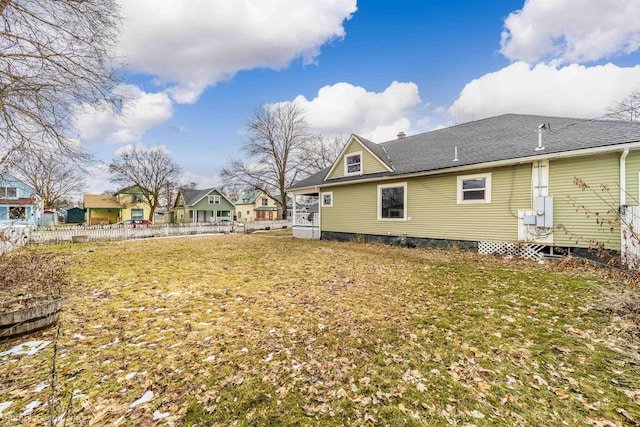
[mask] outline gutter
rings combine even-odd
[[[629,148],[625,148],[622,153],[620,159],[620,205],[626,205],[626,159],[629,153]]]
[[[627,222],[623,219],[627,212],[626,209],[626,159],[629,153],[629,148],[625,148],[622,153],[620,157],[620,165],[619,169],[620,175],[620,196],[619,203],[620,205],[618,211],[619,215],[623,217],[621,223],[621,227]],[[625,254],[626,250],[625,249],[626,244],[625,233],[623,230],[620,230],[620,249],[621,253]]]

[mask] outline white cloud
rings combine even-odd
[[[527,0],[522,10],[515,11],[506,18],[501,43],[502,47],[501,51],[506,57],[531,63],[543,61],[557,60],[561,63],[578,63],[606,58],[619,54],[628,54],[640,48],[640,13],[637,0],[619,0],[612,2],[597,0]]]
[[[110,176],[107,164],[98,164],[88,168],[86,177],[87,179],[87,184],[83,194],[102,194],[104,191],[116,189],[116,185],[110,182]]]
[[[381,141],[393,139],[400,130],[408,133],[410,126],[410,121],[406,116],[410,114],[412,109],[420,103],[419,93],[417,85],[411,82],[406,83],[394,82],[382,92],[369,92],[361,87],[342,82],[321,88],[315,98],[308,100],[302,95],[298,96],[294,101],[300,104],[307,112],[307,120],[312,130],[327,136],[347,136],[354,132],[375,141]]]
[[[294,59],[301,58],[305,64],[314,62],[322,45],[332,40],[344,37],[343,21],[350,18],[356,10],[356,0],[332,0],[319,2],[315,0],[275,0],[265,1],[255,0],[237,1],[219,0],[197,1],[143,0],[128,1],[119,0],[126,19],[121,32],[119,46],[121,54],[126,57],[128,67],[134,71],[158,76],[160,81],[176,85],[168,90],[176,101],[182,103],[194,103],[206,87],[233,76],[237,71],[263,67],[277,69],[285,67]]]
[[[517,62],[496,72],[490,73],[472,81],[465,86],[458,98],[449,109],[449,113],[460,123],[506,113],[521,113],[589,118],[599,117],[606,113],[606,107],[628,95],[634,89],[640,89],[640,65],[627,68],[609,64],[601,66],[587,67],[575,64],[563,67],[541,64],[532,67],[523,62]]]
[[[197,189],[203,189],[215,187],[216,188],[220,187],[220,183],[218,175],[214,176],[203,175],[187,171],[183,173],[181,177],[179,182],[182,184],[187,184],[193,182],[197,183]]]
[[[118,112],[112,106],[105,103],[95,104],[84,104],[75,110],[74,124],[82,139],[99,140],[110,143],[125,143],[138,142],[147,130],[164,122],[171,118],[173,111],[171,101],[166,93],[147,93],[132,85],[119,85],[115,91],[115,95],[122,98],[122,106]]]

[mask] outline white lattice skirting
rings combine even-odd
[[[519,244],[507,242],[499,242],[479,241],[478,252],[482,254],[508,255],[521,257],[528,260],[539,261],[543,259],[542,251],[544,247],[544,245],[529,243],[521,243]]]

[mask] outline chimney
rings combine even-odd
[[[400,131],[397,135],[397,139],[402,139],[406,137],[406,134],[402,131]]]

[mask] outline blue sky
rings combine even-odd
[[[259,104],[298,101],[308,110],[307,120],[314,131],[330,136],[357,133],[379,143],[391,139],[401,130],[410,135],[441,127],[510,112],[593,118],[602,115],[609,104],[640,88],[640,18],[637,0],[515,0],[459,1],[253,0],[239,1],[217,0],[121,0],[124,21],[117,52],[125,60],[126,80],[117,90],[127,99],[121,111],[99,110],[87,104],[77,112],[76,123],[81,138],[102,162],[108,163],[122,147],[164,145],[184,170],[183,182],[197,181],[202,188],[221,185],[216,173],[233,157],[240,157],[244,127]],[[87,191],[97,193],[112,188],[103,164],[93,168]]]

